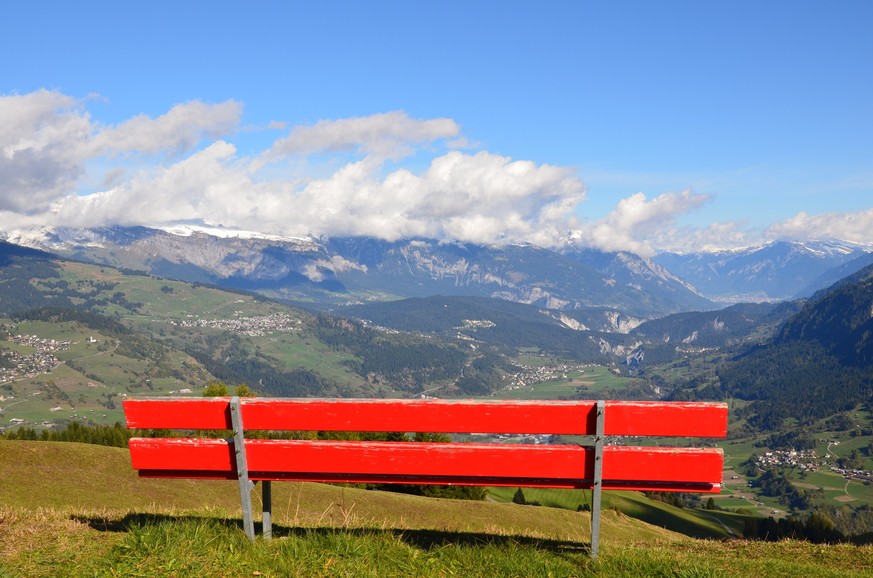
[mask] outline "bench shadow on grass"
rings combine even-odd
[[[272,533],[274,539],[320,535],[331,535],[340,533],[355,536],[367,536],[388,535],[396,537],[411,546],[426,550],[431,550],[451,545],[464,546],[517,546],[555,553],[566,554],[590,554],[590,545],[586,542],[536,538],[526,536],[504,535],[470,532],[416,529],[350,528],[322,527],[289,527],[273,524]],[[244,532],[242,520],[221,518],[143,513],[130,513],[121,518],[95,517],[75,515],[71,517],[74,521],[86,524],[94,530],[105,532],[128,532],[133,528],[164,523],[181,523],[189,521],[206,521]],[[262,530],[261,524],[256,522],[255,527],[256,534],[260,537]]]

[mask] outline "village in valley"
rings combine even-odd
[[[268,315],[250,316],[245,316],[237,312],[232,319],[218,319],[190,318],[179,321],[171,320],[169,324],[187,328],[209,328],[227,331],[250,337],[261,337],[272,333],[296,331],[300,329],[301,321],[289,315],[281,313],[273,313]]]
[[[33,377],[40,374],[49,373],[58,365],[59,361],[55,353],[68,350],[73,342],[41,338],[35,335],[10,335],[7,340],[20,346],[36,349],[34,353],[25,354],[9,349],[0,349],[0,358],[2,358],[2,367],[0,367],[0,384],[25,377]]]
[[[847,480],[852,479],[864,482],[873,482],[873,472],[863,469],[850,467],[851,462],[828,453],[824,457],[820,457],[815,450],[779,450],[767,451],[760,455],[752,456],[752,463],[762,469],[784,466],[798,469],[802,472],[815,472],[824,469],[840,475]],[[838,440],[822,440],[828,442],[828,447],[841,444]]]
[[[520,366],[522,370],[512,376],[511,383],[506,389],[509,390],[519,389],[532,386],[540,383],[557,380],[569,380],[572,373],[584,373],[586,369],[598,366],[590,363],[585,364],[573,363],[559,363],[554,365],[526,365]]]

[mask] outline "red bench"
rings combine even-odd
[[[720,449],[607,445],[603,436],[635,436],[726,437],[727,405],[719,403],[597,401],[491,401],[235,398],[161,398],[125,400],[124,405],[128,428],[192,430],[233,430],[233,438],[132,438],[129,443],[133,468],[143,477],[215,479],[239,479],[245,532],[254,539],[254,526],[250,494],[254,481],[262,481],[264,538],[271,536],[271,481],[285,480],[326,482],[430,484],[593,489],[591,555],[597,556],[601,489],[719,493],[724,459]],[[382,442],[245,439],[245,432],[256,430],[526,434],[590,435],[590,445]]]

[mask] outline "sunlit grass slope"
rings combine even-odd
[[[0,576],[379,576],[594,576],[627,577],[651,576],[726,577],[811,576],[849,578],[870,576],[873,547],[811,545],[798,542],[767,543],[739,541],[694,540],[633,519],[612,510],[604,511],[601,556],[594,562],[588,556],[588,514],[555,508],[433,499],[317,484],[275,483],[275,540],[250,542],[241,530],[237,490],[234,483],[138,479],[130,467],[127,450],[67,443],[0,441]]]
[[[140,479],[131,468],[127,450],[82,444],[0,440],[0,503],[9,507],[29,509],[45,508],[96,511],[159,513],[215,509],[224,515],[239,518],[240,510],[238,489],[235,483],[223,481],[163,480]],[[273,510],[275,523],[292,527],[370,527],[494,533],[589,542],[590,514],[552,508],[521,507],[513,504],[438,499],[320,484],[274,483]],[[643,539],[677,540],[685,537],[608,511],[603,523],[605,539],[619,541]]]

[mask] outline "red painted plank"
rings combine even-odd
[[[214,398],[177,398],[145,399],[127,399],[122,402],[128,428],[159,429],[230,429],[229,398]]]
[[[590,487],[593,476],[593,452],[590,448],[568,445],[435,444],[372,442],[326,442],[270,440],[247,440],[246,449],[251,479],[419,483],[441,483],[551,487]],[[682,491],[716,491],[721,481],[723,457],[720,449],[702,449],[611,446],[604,449],[604,488],[677,490]],[[223,440],[134,438],[129,443],[133,466],[147,476],[172,477],[235,478],[232,444]]]
[[[249,479],[253,481],[285,481],[331,483],[392,484],[439,485],[548,488],[561,489],[591,489],[593,485],[591,480],[553,480],[541,478],[524,478],[442,477],[438,476],[407,478],[397,476],[379,475],[358,476],[352,475],[299,474],[263,473],[254,472]],[[652,491],[694,493],[720,493],[722,487],[718,484],[671,482],[623,482],[606,480],[603,486],[603,490]],[[236,480],[236,474],[224,474],[179,470],[141,470],[138,475],[143,478],[215,480]]]
[[[313,399],[255,399],[242,399],[243,423],[248,430],[352,431],[382,431],[458,433],[556,434],[560,435],[593,434],[596,401],[511,401],[487,402],[431,400]],[[607,401],[605,429],[607,435],[725,437],[727,428],[727,405],[718,403]],[[127,400],[123,403],[129,428],[206,429],[230,429],[229,398],[164,398]]]
[[[723,438],[727,436],[728,406],[724,403],[674,402],[644,402],[606,401],[605,435],[647,436],[708,437]]]
[[[573,480],[534,478],[447,477],[433,476],[406,477],[385,475],[337,475],[296,473],[292,474],[253,472],[249,479],[255,481],[283,481],[337,483],[386,484],[443,485],[489,486],[496,487],[523,487],[569,489],[591,489],[593,485],[590,479]],[[721,484],[700,483],[631,481],[627,482],[605,480],[603,490],[652,491],[695,493],[721,493]],[[146,478],[216,480],[237,480],[236,473],[224,474],[182,470],[140,470],[139,477]]]

